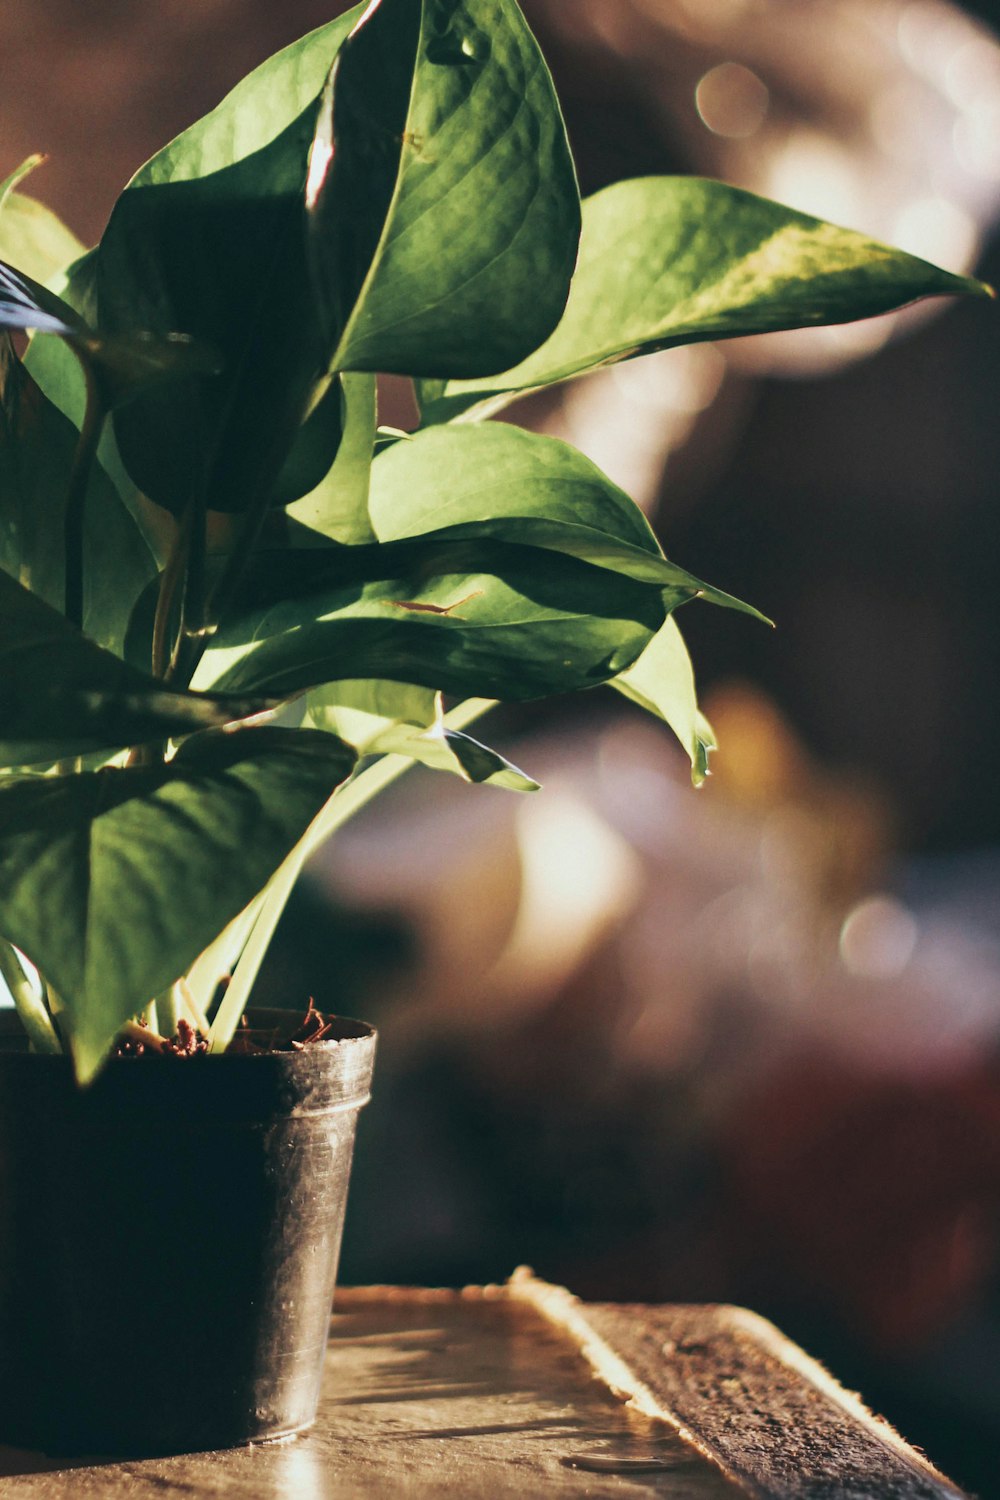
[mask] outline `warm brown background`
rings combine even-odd
[[[388,1279],[485,1279],[530,1256],[543,1274],[578,1276],[581,1290],[642,1297],[739,1296],[777,1313],[845,1375],[891,1407],[908,1434],[983,1490],[995,1475],[1000,1411],[983,1397],[998,1354],[996,1103],[994,1070],[937,1085],[870,1086],[819,1061],[812,1072],[798,1061],[729,1119],[705,1151],[679,1160],[675,1141],[691,1124],[659,1079],[622,1103],[558,1093],[558,1076],[581,1022],[570,996],[561,1011],[543,1087],[493,1098],[440,1057],[394,1086],[387,1049],[379,1105],[365,1125],[348,1253],[354,1276],[371,1275],[379,1224],[394,1220],[396,1263],[375,1262]],[[737,374],[669,474],[658,512],[667,547],[686,567],[757,603],[780,622],[776,636],[708,609],[684,620],[705,682],[741,673],[765,685],[819,756],[873,779],[898,819],[904,849],[988,849],[1000,840],[997,572],[1000,555],[1000,425],[995,414],[1000,375],[996,314],[972,306],[955,309],[865,363],[819,382],[759,381]],[[6,0],[0,8],[0,176],[39,149],[51,158],[30,183],[88,243],[98,236],[117,192],[139,164],[273,50],[347,7],[324,0]],[[547,39],[587,191],[634,173],[675,170],[690,163],[690,138],[668,130],[624,63],[595,47],[579,48],[566,21],[578,0],[525,0],[525,9]],[[966,1302],[936,1345],[928,1339],[890,1368],[868,1361],[939,1289]],[[444,1180],[459,1211],[427,1245],[428,1192]],[[358,924],[314,937],[318,965],[359,940]],[[996,860],[987,852],[975,881],[979,897],[1000,895]],[[421,1200],[411,1223],[398,1208],[407,1188]],[[1000,281],[996,248],[985,254],[982,274]],[[629,1215],[642,1194],[657,1207],[647,1220]],[[900,1276],[900,1236],[919,1253]],[[972,1204],[978,1239],[960,1237]],[[927,1374],[916,1398],[902,1376]],[[594,1228],[605,1258],[585,1248]]]

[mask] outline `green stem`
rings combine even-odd
[[[206,629],[206,608],[207,510],[203,493],[195,501],[190,524],[181,602],[179,627],[167,674],[167,680],[187,685],[203,652]]]
[[[175,990],[172,986],[156,998],[156,1007],[158,1022],[157,1028],[161,1035],[167,1038],[171,1038],[176,1034],[178,1021],[182,1013]]]
[[[143,1026],[133,1020],[129,1020],[120,1028],[119,1039],[133,1042],[153,1051],[161,1053],[169,1051],[167,1044],[168,1039],[160,1034],[152,1027],[148,1025]]]
[[[188,647],[183,664],[183,685],[188,685],[201,660],[209,640],[234,598],[259,540],[267,517],[269,491],[262,489],[260,500],[247,510],[233,549],[228,556],[220,579],[207,601],[203,600],[202,615],[197,633],[188,638]]]
[[[382,757],[333,794],[305,834],[275,873],[268,885],[257,899],[259,909],[247,941],[209,1032],[210,1052],[223,1052],[235,1034],[264,957],[296,881],[304,865],[329,837],[385,788],[409,770],[416,762],[410,757],[393,754]],[[445,716],[445,725],[451,729],[463,729],[496,705],[495,700],[471,699],[463,702]]]
[[[204,1037],[208,1036],[209,1024],[185,980],[179,980],[174,987],[174,993],[178,998],[180,1014],[184,1016],[196,1031]]]
[[[74,454],[67,492],[64,523],[65,551],[65,615],[71,623],[82,629],[84,612],[84,541],[86,498],[92,466],[97,450],[106,414],[106,406],[100,395],[88,360],[81,359],[86,385],[86,405],[83,421]]]
[[[0,939],[0,973],[10,993],[33,1050],[40,1053],[57,1054],[62,1053],[62,1047],[48,1011],[41,996],[27,978],[14,949],[5,939]]]
[[[152,675],[161,679],[165,677],[171,660],[171,643],[169,637],[170,620],[178,587],[182,580],[187,566],[187,558],[190,546],[193,517],[193,506],[189,503],[185,510],[175,533],[165,567],[161,577],[154,620],[152,644]]]
[[[192,645],[201,635],[205,612],[205,572],[207,545],[207,514],[204,488],[200,487],[193,490],[183,511],[161,579],[153,628],[152,651],[152,675],[170,682],[180,679],[185,686],[191,675],[187,665]],[[170,639],[170,624],[179,590],[180,596],[180,616],[174,640]]]

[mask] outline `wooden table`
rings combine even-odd
[[[743,1495],[791,1500],[954,1500],[962,1494],[769,1323],[738,1307],[586,1305],[520,1271],[507,1286],[451,1292],[382,1288],[346,1289],[337,1294],[318,1424],[305,1436],[243,1449],[151,1460],[67,1465],[36,1455],[0,1448],[2,1500],[89,1500],[159,1500],[171,1496],[220,1496],[243,1500],[362,1500],[368,1497],[471,1500],[542,1496],[618,1497],[652,1495],[678,1500],[722,1500]]]

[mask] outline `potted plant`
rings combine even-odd
[[[143,1451],[234,1443],[307,1426],[315,1407],[356,1108],[366,1098],[374,1038],[361,1023],[267,1022],[249,1042],[238,1028],[261,957],[304,858],[372,794],[412,761],[527,792],[535,783],[463,729],[492,702],[611,685],[664,719],[679,736],[701,781],[712,744],[673,612],[695,598],[757,613],[668,561],[636,506],[572,447],[488,419],[520,393],[675,344],[871,316],[925,295],[987,293],[982,285],[716,182],[659,177],[618,183],[582,204],[552,82],[515,0],[372,0],[281,51],[140,170],[118,199],[99,245],[86,252],[20,185],[26,166],[0,188],[0,694],[0,962],[24,1035],[0,1057],[0,1417],[5,1437],[41,1445]],[[423,417],[415,434],[378,425],[376,374],[412,377]]]

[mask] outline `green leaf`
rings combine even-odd
[[[385,681],[347,681],[323,686],[307,695],[307,722],[320,729],[333,732],[364,756],[391,753],[405,755],[435,770],[448,771],[472,782],[487,783],[517,791],[536,791],[539,785],[505,758],[464,733],[447,726],[440,694],[425,688]]]
[[[140,398],[115,415],[115,432],[124,464],[140,490],[177,515],[196,492],[210,509],[240,512],[268,495],[326,377],[330,350],[319,327],[306,264],[304,184],[319,100],[332,59],[360,13],[360,6],[276,55],[244,80],[209,116],[192,126],[142,168],[118,200],[97,254],[100,324],[113,332],[142,326],[160,334],[179,329],[220,353],[222,375],[188,382]]]
[[[695,596],[763,618],[755,609],[704,583],[667,560],[641,510],[589,460],[568,444],[503,424],[433,428],[382,453],[373,468],[368,512],[376,534],[382,541],[432,534],[440,540],[497,539],[556,551],[676,591],[669,608]]]
[[[335,378],[329,384],[301,426],[285,459],[274,486],[271,501],[275,507],[287,506],[313,491],[325,477],[340,446],[344,427],[344,399],[339,381]]]
[[[217,682],[229,689],[291,693],[326,682],[369,677],[413,683],[455,694],[519,699],[596,685],[628,667],[673,608],[696,597],[745,610],[750,608],[698,580],[665,558],[639,509],[586,459],[564,444],[501,424],[434,430],[383,451],[373,467],[369,512],[380,543],[273,554],[260,559],[235,617],[225,621],[207,661],[205,683]]]
[[[416,758],[432,769],[452,771],[471,783],[484,783],[519,792],[532,792],[540,789],[540,784],[494,750],[463,732],[449,729],[442,723],[424,737],[424,748]]]
[[[585,527],[601,537],[660,556],[660,548],[651,527],[636,503],[604,475],[593,463],[568,444],[505,424],[451,427],[424,431],[384,451],[373,466],[369,510],[374,533],[381,542],[412,537],[470,522],[510,524],[533,518]]]
[[[693,785],[700,786],[709,773],[709,753],[717,747],[711,727],[698,709],[693,670],[681,633],[673,617],[669,617],[637,660],[608,684],[627,697],[666,722],[674,732],[691,760]]]
[[[502,370],[534,349],[554,328],[564,308],[579,238],[579,196],[560,111],[543,58],[514,0],[383,0],[371,6],[339,54],[323,103],[311,159],[308,191],[316,280],[330,331],[341,336],[334,361],[337,368],[435,376],[474,376]]]
[[[44,156],[31,156],[0,185],[0,259],[21,267],[38,282],[49,284],[61,275],[71,263],[85,253],[85,247],[52,210],[34,198],[20,191],[20,184],[30,172],[44,161]]]
[[[463,696],[523,699],[596,685],[628,667],[662,623],[669,591],[552,551],[495,540],[441,541],[431,537],[416,541],[274,554],[261,559],[254,600],[223,624],[195,682],[199,687],[214,683],[228,691],[274,691],[283,697],[324,683],[351,678],[379,678],[412,683]],[[694,596],[694,588],[677,586],[670,595],[673,605]]]
[[[560,381],[605,364],[681,344],[777,330],[846,322],[879,314],[921,298],[938,295],[991,295],[981,283],[947,273],[908,254],[719,182],[687,177],[656,177],[616,183],[585,201],[579,261],[564,318],[550,339],[521,363],[492,379],[450,382],[424,389],[425,421],[444,420],[483,400]]]
[[[0,211],[4,210],[12,193],[19,187],[21,182],[34,170],[45,161],[45,156],[40,153],[34,153],[23,161],[7,178],[0,182]]]
[[[69,477],[78,435],[72,424],[46,399],[4,338],[0,340],[0,567],[55,609],[62,609],[65,589],[64,513]],[[156,570],[148,546],[99,464],[92,467],[84,517],[84,630],[95,642],[116,653],[122,652],[130,611]]]
[[[227,724],[274,705],[177,692],[134,669],[86,638],[61,615],[0,570],[0,766],[17,766],[54,761],[103,749],[113,749],[186,734],[198,729]]]
[[[78,1076],[85,1082],[94,1075],[122,1024],[173,982],[264,885],[353,766],[354,754],[330,735],[263,729],[194,737],[168,765],[147,769],[112,769],[63,778],[18,778],[0,786],[0,931],[36,964],[66,1006]]]
[[[368,513],[369,482],[376,432],[376,384],[374,375],[344,374],[335,381],[330,390],[337,397],[342,435],[332,468],[321,477],[315,488],[288,507],[288,514],[293,520],[324,538],[343,543],[364,543],[375,539]]]

